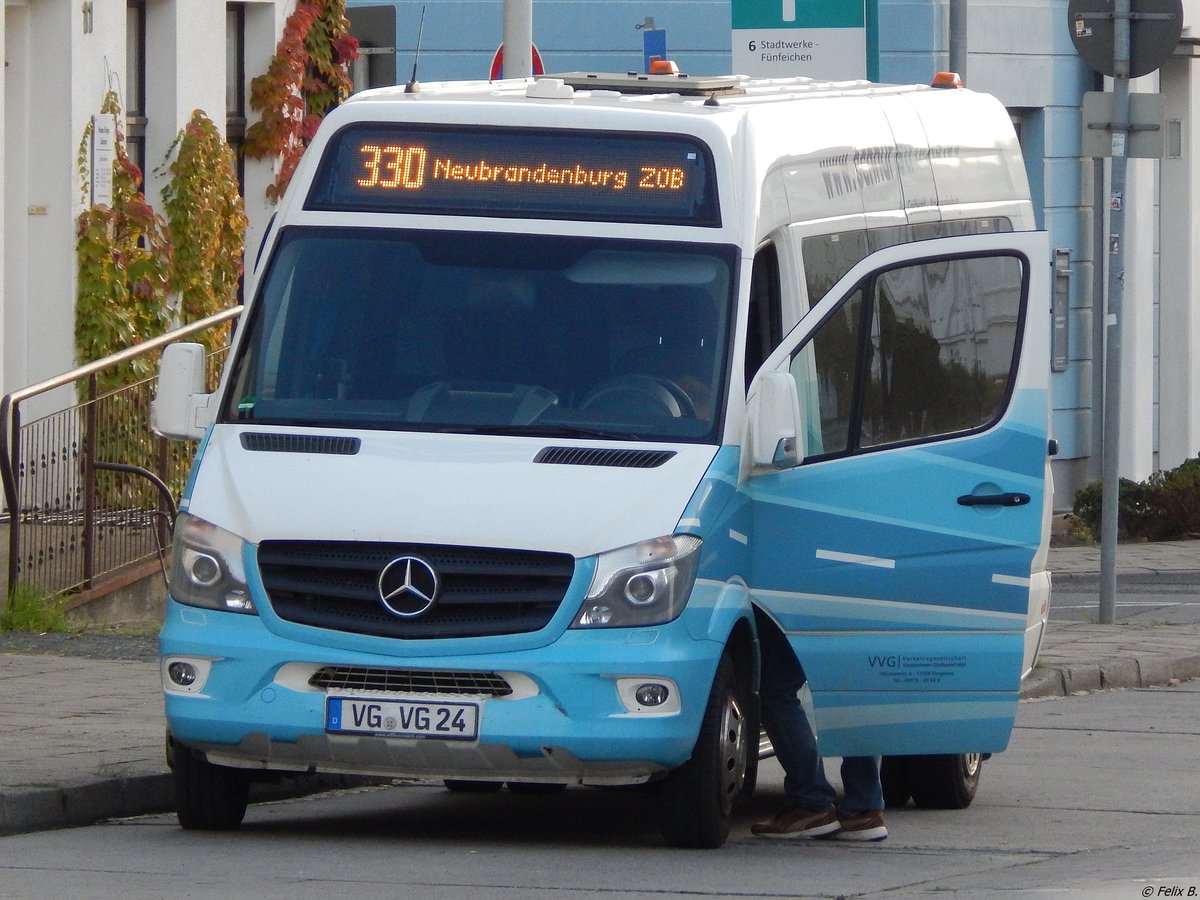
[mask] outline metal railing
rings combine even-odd
[[[7,581],[1,605],[20,584],[53,594],[93,587],[97,579],[149,560],[163,561],[177,504],[196,447],[192,442],[168,441],[151,434],[148,411],[155,378],[130,376],[126,383],[110,385],[122,373],[157,369],[157,359],[165,345],[227,327],[243,310],[237,306],[60,375],[4,396],[0,403],[0,466],[7,512]],[[70,403],[23,423],[22,405],[74,387]],[[228,342],[209,355],[209,387],[215,386],[221,362],[228,348]]]

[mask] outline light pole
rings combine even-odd
[[[965,85],[968,76],[967,69],[968,39],[967,27],[968,15],[967,0],[950,0],[949,13],[949,70],[958,74]]]
[[[532,0],[504,0],[503,41],[504,52],[503,57],[504,74],[506,78],[523,78],[533,75],[532,58]]]
[[[1125,269],[1125,211],[1127,207],[1127,169],[1129,156],[1157,157],[1162,154],[1160,142],[1152,152],[1134,147],[1136,134],[1161,131],[1161,122],[1134,122],[1129,79],[1154,72],[1171,53],[1182,34],[1182,0],[1069,0],[1068,21],[1072,41],[1087,65],[1114,78],[1110,119],[1091,120],[1086,112],[1089,98],[1104,99],[1103,93],[1084,96],[1084,127],[1109,133],[1109,145],[1089,155],[1111,157],[1110,177],[1108,259],[1108,301],[1103,330],[1105,337],[1102,445],[1101,572],[1099,615],[1101,624],[1114,624],[1116,603],[1117,532],[1119,523],[1120,441],[1120,400]]]
[[[1116,0],[1114,15],[1113,71],[1114,85],[1110,211],[1111,245],[1109,249],[1108,285],[1108,304],[1106,322],[1104,418],[1103,426],[1102,472],[1100,624],[1115,623],[1118,512],[1119,508],[1119,463],[1121,363],[1124,289],[1124,231],[1127,164],[1126,146],[1130,119],[1129,83],[1130,64],[1130,0]]]

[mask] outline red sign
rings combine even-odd
[[[489,80],[497,80],[503,78],[503,63],[504,47],[502,43],[495,52],[490,69]],[[536,45],[531,45],[532,74],[537,75],[545,74],[544,66],[540,54]]]

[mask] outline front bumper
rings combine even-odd
[[[694,638],[685,617],[663,626],[635,629],[568,630],[546,647],[499,652],[403,657],[403,642],[363,637],[359,651],[279,637],[254,616],[195,609],[169,600],[160,648],[168,728],[178,742],[205,752],[213,763],[248,768],[393,776],[599,783],[638,783],[681,764],[691,755],[722,647],[717,641]],[[329,695],[480,703],[478,741],[383,737],[325,733],[325,700]],[[519,688],[507,696],[402,693],[399,697],[379,692],[315,687],[308,683],[308,674],[327,665],[390,669],[446,670],[497,673]],[[673,701],[656,711],[630,704],[628,679],[669,682]],[[202,677],[186,688],[173,683],[167,673],[170,663],[183,660],[195,663]]]

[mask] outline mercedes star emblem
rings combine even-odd
[[[410,618],[422,615],[430,609],[436,599],[439,583],[437,573],[426,560],[415,556],[401,556],[388,563],[380,573],[377,586],[381,602],[388,611],[399,617]]]

